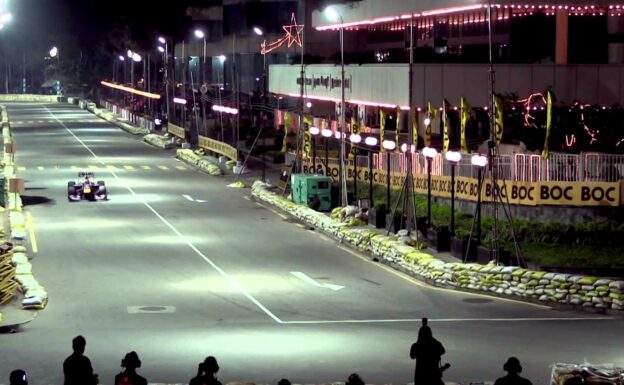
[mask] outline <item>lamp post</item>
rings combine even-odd
[[[344,23],[343,19],[336,9],[337,8],[331,7],[326,8],[325,13],[328,18],[333,21],[339,21],[341,25],[339,31],[340,35],[341,67],[341,109],[340,126],[344,133],[346,124],[345,121],[345,81],[344,58],[344,28],[342,25]],[[339,166],[340,170],[339,181],[339,187],[341,191],[341,202],[342,206],[346,206],[348,204],[346,182],[346,168],[344,163],[345,153],[345,139],[343,135],[340,140],[340,147]]]
[[[312,150],[313,166],[313,170],[315,176],[317,174],[316,161],[316,140],[317,136],[320,132],[320,128],[313,126],[309,128],[309,131],[312,136]]]
[[[451,168],[451,212],[450,231],[451,235],[454,235],[455,225],[455,168],[458,163],[461,159],[461,153],[456,151],[448,151],[445,155],[446,160],[449,161]]]
[[[163,53],[164,53],[164,82],[165,88],[166,106],[167,122],[170,118],[169,99],[169,91],[168,72],[168,68],[169,64],[168,59],[168,44],[167,40],[163,37],[159,37],[158,39],[160,43],[165,45]]]
[[[471,161],[472,165],[476,166],[478,171],[477,204],[477,242],[480,243],[481,241],[481,207],[482,199],[481,195],[482,189],[482,175],[483,169],[488,165],[488,160],[486,156],[476,154],[472,156]]]
[[[327,176],[331,176],[328,161],[328,140],[331,136],[332,135],[332,131],[331,130],[327,128],[323,128],[321,132],[321,134],[324,138],[325,156],[325,175]]]
[[[222,54],[218,56],[219,61],[221,65],[221,71],[218,72],[218,101],[219,105],[222,105],[221,92],[222,88],[221,81],[221,77],[224,67],[224,63],[226,60],[226,56]],[[223,121],[223,116],[222,112],[220,112],[220,116],[221,136],[221,140],[225,142],[224,132]]]
[[[373,181],[374,183],[373,176],[373,153],[372,148],[368,150],[369,175],[369,209],[373,209],[373,196],[374,188]],[[371,147],[377,146],[379,140],[375,137],[370,136],[365,139],[365,144]]]
[[[354,133],[350,135],[351,146],[355,146],[354,165],[354,198],[357,203],[358,196],[357,185],[358,180],[357,159],[357,146],[361,141],[361,137],[358,133]]]
[[[259,122],[259,131],[262,131],[264,123],[262,117],[265,108],[266,100],[266,92],[267,88],[266,79],[266,53],[264,48],[260,51],[263,56],[263,67],[262,84],[261,105],[260,112],[258,116]],[[261,153],[262,161],[262,181],[265,182],[266,174],[266,166],[264,157],[265,139],[263,135],[262,140],[262,147],[263,149]],[[257,27],[253,27],[254,33],[259,36],[263,36],[264,32],[261,28]],[[261,46],[264,47],[264,44]]]
[[[382,146],[386,151],[386,163],[387,167],[386,168],[386,206],[388,210],[390,208],[391,194],[391,189],[390,182],[391,184],[390,171],[391,171],[390,164],[390,152],[396,148],[396,142],[389,140],[385,140],[382,142]]]
[[[437,156],[437,149],[429,147],[425,147],[422,151],[426,159],[427,163],[428,185],[427,199],[428,203],[427,212],[427,226],[429,229],[432,225],[431,216],[431,187],[432,183],[431,176],[432,162],[433,158]]]
[[[202,62],[200,67],[201,73],[201,80],[202,84],[206,84],[206,73],[205,75],[206,67],[206,36],[204,32],[199,29],[195,29],[194,33],[197,38],[203,39],[203,55]],[[206,116],[205,103],[202,97],[202,116],[204,132],[207,133],[206,120]]]

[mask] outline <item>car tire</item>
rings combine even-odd
[[[69,197],[76,194],[76,190],[74,186],[69,186],[68,189],[68,199],[71,203],[73,200]]]
[[[73,181],[69,181],[68,184],[68,188],[71,187],[75,186],[75,182]]]
[[[105,182],[103,181],[97,181],[97,185],[100,186],[105,186]]]
[[[107,192],[106,187],[102,184],[99,190],[98,196],[99,194],[102,198],[103,196],[103,200],[107,200]]]

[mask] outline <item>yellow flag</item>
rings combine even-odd
[[[385,152],[385,150],[382,145],[384,140],[385,132],[386,115],[385,111],[384,111],[380,109],[380,139],[379,143],[381,152]]]
[[[284,134],[283,145],[281,151],[283,153],[287,152],[287,147],[288,135],[291,123],[292,123],[292,117],[290,112],[285,112],[284,117]]]
[[[304,125],[303,130],[304,141],[303,152],[303,156],[307,157],[312,155],[312,136],[309,128],[313,126],[313,121],[312,117],[308,116],[304,116],[303,125]]]
[[[468,153],[468,148],[466,134],[466,128],[470,113],[471,107],[467,100],[463,97],[461,98],[460,107],[461,111],[460,112],[460,120],[461,142],[461,152]]]
[[[427,114],[427,118],[425,130],[425,146],[428,147],[431,145],[432,125],[435,120],[437,117],[437,110],[435,106],[430,102],[428,102],[427,109],[428,110]]]
[[[399,152],[400,150],[400,139],[401,123],[402,125],[401,118],[401,110],[399,106],[397,106],[396,109],[396,119],[395,138],[395,142],[396,144],[395,151]]]
[[[501,97],[494,95],[495,130],[495,137],[497,145],[499,145],[502,139],[504,127],[503,124],[503,103]]]
[[[552,122],[552,106],[554,97],[552,92],[549,89],[547,92],[547,110],[546,129],[546,133],[544,146],[542,154],[543,159],[547,159],[549,156],[549,147],[548,145],[551,128]]]
[[[417,108],[413,106],[413,112],[412,110],[413,115],[412,120],[412,142],[413,146],[418,144],[419,124],[418,120],[419,118],[419,113]]]
[[[449,130],[450,123],[448,115],[451,109],[451,105],[445,98],[443,101],[443,152],[447,152],[449,148],[450,141]]]

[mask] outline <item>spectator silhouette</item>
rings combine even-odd
[[[19,369],[12,371],[10,374],[10,385],[28,385],[28,384],[25,371],[20,369]]]
[[[219,366],[215,357],[211,356],[207,356],[203,362],[199,364],[197,376],[190,380],[189,385],[222,385],[216,377],[216,374],[219,370]]]
[[[495,385],[533,385],[529,380],[518,375],[521,373],[522,369],[520,362],[516,357],[510,357],[504,365],[503,369],[509,373],[505,377],[500,378],[495,381]]]
[[[291,385],[291,382],[287,379],[284,378],[282,379],[278,382],[278,385]]]
[[[410,357],[416,361],[414,380],[414,385],[434,385],[443,384],[442,379],[442,371],[440,367],[441,356],[446,353],[442,344],[433,337],[431,329],[427,324],[427,318],[423,318],[421,327],[418,334],[418,340],[411,346]]]
[[[124,360],[123,358],[120,365],[124,368],[120,373],[115,376],[115,385],[147,385],[147,380],[143,377],[136,373],[136,369],[141,367],[141,362],[137,353],[133,351],[126,354]]]
[[[351,373],[353,374],[349,375],[346,385],[365,385],[364,381],[361,378],[357,373]]]
[[[86,344],[86,340],[83,336],[79,335],[72,340],[73,353],[65,359],[63,365],[64,381],[64,385],[97,385],[98,381],[96,375],[94,375],[91,363],[88,357],[84,355]]]

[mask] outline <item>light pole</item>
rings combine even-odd
[[[195,29],[194,33],[197,38],[203,39],[203,56],[201,66],[200,65],[201,71],[201,79],[202,85],[206,83],[206,43],[206,36],[204,32],[199,29]],[[205,103],[202,97],[202,113],[204,132],[207,133],[206,120],[206,116]]]
[[[426,159],[427,163],[428,185],[427,199],[428,203],[427,212],[427,226],[428,230],[432,225],[431,216],[431,190],[432,182],[431,178],[432,166],[432,162],[433,158],[437,156],[437,149],[429,147],[425,147],[422,151]]]
[[[167,123],[170,118],[169,99],[169,91],[168,72],[168,68],[169,64],[168,59],[168,44],[167,40],[163,37],[159,37],[158,39],[160,43],[165,45],[164,50],[164,81],[165,89],[166,105]]]
[[[479,245],[481,241],[481,207],[482,199],[481,195],[482,191],[482,182],[483,180],[482,175],[483,169],[488,165],[488,160],[486,156],[476,154],[472,156],[471,161],[472,165],[476,166],[478,171],[477,204],[477,241]]]
[[[313,126],[309,128],[309,131],[312,136],[312,148],[313,168],[313,172],[315,176],[317,174],[316,161],[316,139],[319,133],[320,133],[320,129],[317,127]]]
[[[350,135],[351,146],[355,146],[354,167],[354,198],[357,203],[358,196],[357,185],[358,174],[357,165],[357,146],[361,141],[362,139],[360,135],[356,133],[354,133]]]
[[[263,131],[264,122],[262,118],[265,107],[267,94],[267,86],[266,79],[267,81],[266,70],[266,53],[264,47],[266,40],[263,41],[261,52],[263,56],[263,67],[262,84],[261,105],[260,112],[258,116],[259,124],[259,132]],[[263,135],[262,140],[262,149],[261,153],[262,169],[262,181],[265,182],[266,174],[266,166],[264,156],[265,141],[265,137]],[[254,27],[253,30],[255,34],[262,37],[264,33],[262,29],[258,27]]]
[[[224,143],[225,141],[224,133],[223,120],[223,115],[221,111],[220,113],[220,117],[221,135],[221,139]],[[218,95],[219,105],[222,106],[221,93],[221,89],[220,78],[221,74],[219,71],[218,88]],[[218,56],[219,61],[221,65],[221,71],[223,71],[224,67],[224,63],[226,60],[226,56],[222,54]]]
[[[328,149],[329,139],[332,135],[332,131],[331,130],[327,128],[323,128],[321,132],[321,134],[324,138],[325,156],[325,176],[331,176],[328,161]]]
[[[382,146],[386,151],[386,186],[386,207],[388,211],[390,209],[391,193],[391,179],[390,174],[391,170],[390,165],[390,152],[396,148],[396,143],[391,140],[385,140],[382,142]]]
[[[451,168],[451,212],[450,231],[451,235],[454,235],[455,225],[455,170],[456,166],[461,159],[461,153],[456,151],[448,151],[445,155],[446,160],[449,161]]]
[[[341,62],[341,109],[340,125],[342,132],[345,132],[345,81],[344,58],[344,34],[343,19],[336,9],[336,8],[329,6],[325,11],[326,16],[331,20],[336,22],[340,21],[340,40]],[[339,188],[341,191],[341,205],[345,207],[348,203],[346,183],[346,168],[344,163],[345,153],[345,138],[344,135],[340,138],[339,175]]]

